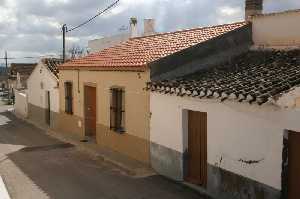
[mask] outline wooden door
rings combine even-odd
[[[89,86],[85,86],[84,92],[85,92],[85,131],[85,135],[88,136],[95,136],[96,134],[96,107],[96,88],[94,87]]]
[[[290,134],[289,132],[288,143],[288,199],[299,199],[300,195],[300,146],[300,133],[292,132]]]
[[[190,111],[188,113],[188,143],[187,166],[187,170],[186,181],[195,184],[200,185],[205,187],[207,182],[207,113]]]

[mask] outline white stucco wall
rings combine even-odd
[[[300,46],[300,28],[299,24],[300,18],[300,11],[290,11],[288,12],[279,13],[273,14],[261,15],[255,16],[251,19],[253,27],[253,39],[255,46],[271,47],[278,48],[294,46]]]
[[[294,109],[283,110],[273,105],[265,105],[261,106],[227,101],[223,103],[213,100],[190,98],[183,98],[175,96],[163,95],[151,92],[150,105],[152,115],[150,127],[150,141],[167,147],[182,153],[187,147],[187,132],[186,128],[187,122],[187,117],[186,110],[192,110],[196,111],[207,112],[208,122],[208,163],[268,185],[281,190],[281,172],[283,140],[283,133],[285,129],[300,131],[300,125],[299,121],[300,115],[300,110]],[[258,164],[248,165],[239,161],[241,159],[246,160],[263,160]],[[222,156],[222,161],[220,162]]]
[[[25,118],[28,116],[28,108],[27,95],[25,90],[21,91],[15,90],[15,100],[14,109],[16,114]]]
[[[28,87],[28,101],[29,103],[42,108],[46,108],[47,106],[46,91],[50,91],[50,107],[51,111],[59,113],[59,98],[58,81],[54,75],[42,64],[40,63],[34,70],[31,75],[27,81]],[[41,83],[43,84],[43,88],[42,89]]]

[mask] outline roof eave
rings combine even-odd
[[[144,65],[136,66],[112,66],[106,67],[100,66],[96,67],[98,66],[61,66],[60,65],[59,70],[80,70],[97,71],[126,71],[139,72],[143,72],[147,70],[147,66],[145,63]]]

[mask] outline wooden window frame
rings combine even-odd
[[[73,115],[73,82],[69,81],[67,81],[64,83],[65,93],[65,113],[71,115]],[[68,90],[69,89],[71,90]]]
[[[125,89],[121,87],[112,87],[110,90],[110,129],[118,133],[122,134],[126,132],[125,127]]]

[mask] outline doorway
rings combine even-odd
[[[51,122],[51,110],[50,103],[51,105],[50,100],[50,91],[46,91],[46,111],[45,120],[47,121],[45,121],[48,126],[50,126]]]
[[[289,132],[288,139],[288,199],[298,199],[300,195],[300,188],[299,190],[300,184],[300,158],[299,154],[300,150],[300,133],[296,132]]]
[[[207,181],[207,113],[201,112],[192,111],[188,111],[188,145],[186,167],[187,168],[185,180],[190,183],[202,186],[202,187],[206,187]]]
[[[85,136],[89,136],[93,137],[96,136],[96,109],[97,111],[96,102],[96,87],[90,86],[85,86],[84,89],[84,102],[85,126]]]

